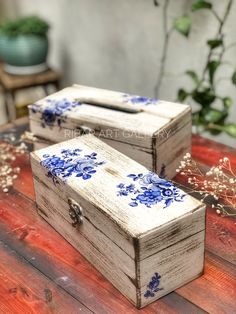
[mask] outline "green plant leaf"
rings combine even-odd
[[[188,37],[191,27],[191,20],[190,16],[185,15],[185,16],[180,17],[175,20],[174,22],[174,26],[175,30],[176,30],[183,35],[187,37]]]
[[[236,85],[236,71],[234,71],[234,72],[231,79],[233,84]]]
[[[186,71],[186,74],[191,77],[194,82],[194,84],[195,82],[197,86],[199,83],[199,79],[197,73],[191,70],[187,70],[189,71]]]
[[[228,109],[229,108],[230,108],[232,104],[232,99],[230,97],[226,97],[222,99],[224,107]]]
[[[221,125],[213,125],[209,127],[212,127],[219,131],[222,131],[235,138],[236,138],[236,124],[232,123],[227,123],[229,124]]]
[[[178,98],[177,96],[178,101],[182,102],[185,101],[185,100],[188,96],[189,94],[183,89],[179,89],[178,94]]]
[[[208,67],[209,77],[211,84],[212,84],[214,80],[214,76],[216,71],[220,64],[221,63],[217,60],[212,60],[214,61],[210,61],[207,66]]]
[[[222,126],[223,131],[227,133],[229,135],[235,138],[236,138],[236,124],[230,123],[229,124]]]
[[[212,4],[210,2],[202,0],[196,0],[192,5],[192,11],[196,11],[202,9],[210,9],[212,8]]]
[[[192,96],[192,97],[196,102],[200,104],[204,107],[210,106],[215,100],[216,96],[215,95],[211,90],[212,89],[207,88],[201,91],[197,90],[193,91]]]
[[[42,36],[46,36],[47,32],[49,28],[49,24],[47,22],[36,16],[29,16],[21,18],[12,21],[8,21],[4,22],[1,26],[1,33],[7,36],[12,37],[18,36],[21,35],[28,35],[30,34]]]
[[[209,123],[222,123],[227,116],[228,115],[226,111],[222,111],[212,108],[204,108],[203,112],[202,113],[205,121]]]
[[[220,128],[214,128],[213,126],[213,129],[211,125],[210,127],[210,124],[205,127],[205,128],[210,134],[215,136],[218,135],[224,131]]]
[[[214,39],[212,40],[208,40],[207,43],[212,49],[214,49],[222,45],[223,44],[223,40],[221,39]]]

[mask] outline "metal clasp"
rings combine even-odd
[[[91,128],[87,126],[81,125],[82,126],[78,126],[77,129],[80,133],[80,135],[90,134],[94,134],[94,130]]]
[[[69,215],[72,221],[72,226],[75,227],[83,223],[83,210],[81,206],[75,201],[73,199],[69,198],[68,200],[69,208]]]

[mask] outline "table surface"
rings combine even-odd
[[[48,224],[38,216],[35,209],[34,192],[29,158],[26,154],[16,159],[15,164],[21,167],[21,172],[9,194],[0,193],[0,309],[0,313],[8,314],[21,313],[61,313],[65,314],[84,313],[161,313],[170,314],[179,313],[183,314],[200,313],[236,313],[236,220],[232,218],[223,218],[217,215],[211,207],[207,207],[207,215],[205,265],[204,275],[171,293],[141,310],[138,310],[128,301],[88,262]],[[192,155],[203,167],[208,168],[217,162],[221,157],[226,156],[230,158],[233,169],[236,169],[236,150],[218,143],[193,135]],[[23,119],[0,129],[0,138],[9,138],[9,134],[20,134],[27,126],[27,121]]]
[[[6,73],[3,68],[3,64],[1,62],[0,64],[0,81],[3,86],[6,90],[12,90],[24,88],[33,86],[38,85],[49,84],[50,82],[54,82],[60,80],[60,76],[58,72],[54,70],[49,68],[48,70],[36,74],[28,75],[14,75]]]

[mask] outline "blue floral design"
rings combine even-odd
[[[46,99],[47,103],[47,106],[43,108],[42,112],[41,110],[42,106],[39,104],[34,104],[31,106],[31,110],[33,113],[40,112],[41,112],[41,116],[42,124],[43,127],[47,126],[51,126],[56,122],[60,127],[62,122],[65,122],[66,118],[66,113],[74,108],[75,108],[80,105],[81,105],[81,103],[77,101],[71,101],[65,98],[64,99],[56,100],[50,99]]]
[[[144,294],[145,299],[146,298],[153,297],[155,296],[155,292],[157,292],[161,290],[163,290],[163,288],[159,288],[161,276],[157,273],[156,272],[147,286],[147,288],[148,288]]]
[[[148,105],[152,104],[155,105],[158,101],[158,99],[145,97],[141,96],[125,94],[123,94],[123,101],[127,103],[135,104]]]
[[[62,149],[59,155],[55,155],[45,154],[42,156],[43,160],[39,163],[43,166],[48,170],[47,176],[52,178],[54,183],[59,183],[58,177],[65,182],[68,177],[73,176],[81,178],[84,180],[90,179],[94,173],[96,173],[95,168],[104,164],[104,161],[98,162],[97,159],[97,153],[93,152],[91,154],[81,155],[82,150],[77,148],[78,149]]]
[[[131,201],[129,204],[130,206],[135,207],[142,203],[149,208],[156,204],[160,202],[164,202],[164,208],[170,206],[174,201],[178,202],[182,202],[186,194],[182,193],[182,191],[171,183],[161,178],[157,174],[150,172],[146,174],[129,174],[127,177],[131,179],[135,182],[127,185],[121,183],[117,185],[118,191],[118,196],[126,196],[131,195]]]

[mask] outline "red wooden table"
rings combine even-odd
[[[21,167],[21,172],[12,189],[8,194],[0,192],[0,313],[8,314],[21,313],[61,313],[65,314],[84,313],[172,313],[181,313],[185,314],[198,313],[236,313],[236,220],[232,218],[223,218],[217,215],[210,206],[207,210],[207,217],[205,271],[204,275],[141,310],[137,310],[97,271],[69,244],[41,218],[36,214],[32,178],[28,155],[18,157],[15,163]],[[208,167],[216,163],[221,157],[226,156],[230,158],[233,168],[236,169],[236,150],[231,148],[197,136],[193,136],[192,154],[195,160]],[[23,121],[12,124],[0,129],[0,136],[5,137],[13,132],[18,133],[22,132],[26,125]]]

